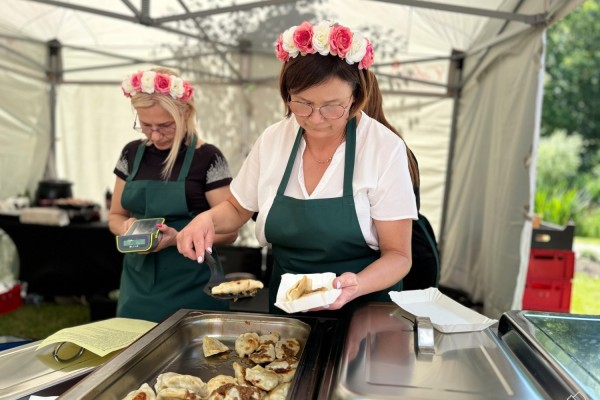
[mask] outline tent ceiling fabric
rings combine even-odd
[[[437,0],[262,0],[108,0],[96,3],[85,0],[4,0],[0,23],[0,83],[8,96],[0,96],[0,165],[3,171],[21,165],[13,174],[0,175],[0,199],[28,191],[33,192],[43,173],[48,153],[59,177],[73,181],[76,196],[101,201],[104,191],[114,184],[113,168],[123,144],[138,137],[128,130],[134,115],[117,87],[126,74],[155,65],[171,66],[198,84],[198,105],[201,136],[223,149],[235,174],[253,142],[265,128],[283,116],[276,83],[281,63],[273,55],[273,43],[282,31],[305,20],[333,20],[364,32],[375,46],[374,71],[380,79],[388,119],[400,129],[419,160],[422,182],[422,207],[443,243],[443,283],[466,291],[477,300],[483,300],[489,315],[495,317],[500,310],[520,306],[515,292],[522,284],[528,225],[521,210],[531,207],[535,160],[526,167],[519,163],[537,143],[542,83],[544,29],[579,5],[583,0]],[[524,238],[499,240],[490,232],[490,221],[510,221],[510,228],[503,227],[493,234]],[[55,40],[59,45],[54,65],[49,65],[49,42]],[[501,289],[490,290],[499,268],[505,269]],[[518,165],[500,172],[493,172],[508,162]],[[493,238],[499,247],[482,244]],[[52,79],[57,83],[53,98]],[[253,236],[245,231],[243,241]],[[502,198],[502,206],[491,200]],[[507,138],[515,142],[507,147]]]

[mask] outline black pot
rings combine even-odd
[[[35,197],[35,204],[39,206],[53,206],[54,200],[62,198],[69,198],[73,197],[72,190],[72,183],[65,180],[44,180],[39,182]]]

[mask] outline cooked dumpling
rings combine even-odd
[[[290,287],[286,293],[286,301],[293,301],[299,299],[304,293],[312,290],[312,280],[307,276],[305,275],[300,279],[291,287]]]
[[[267,394],[263,399],[264,400],[286,400],[291,384],[290,382],[285,382],[280,384],[268,393]]]
[[[196,376],[179,374],[171,372],[167,372],[159,375],[155,387],[157,394],[162,393],[164,389],[184,389],[201,397],[205,397],[209,394],[207,384],[200,378]]]
[[[241,385],[246,384],[245,376],[245,372],[246,368],[238,362],[234,361],[232,365],[237,383]]]
[[[132,391],[122,399],[124,400],[155,400],[156,398],[155,392],[152,389],[147,383],[143,383],[139,389]]]
[[[264,286],[262,282],[257,280],[249,279],[241,279],[232,281],[224,282],[216,286],[211,289],[211,293],[215,295],[239,294],[246,295],[254,296],[258,290],[263,288]]]
[[[260,335],[259,340],[260,344],[271,343],[274,345],[279,341],[280,337],[279,333],[275,332],[271,332],[271,333],[264,335]]]
[[[291,364],[288,360],[277,360],[272,362],[265,366],[265,369],[270,370],[276,373],[279,377],[279,382],[290,382],[293,378],[296,371],[296,367]]]
[[[205,336],[203,339],[203,343],[202,345],[205,358],[206,357],[225,352],[230,350],[228,346],[227,346],[217,339],[213,337]]]
[[[274,388],[279,384],[279,378],[277,374],[258,365],[252,368],[247,368],[246,371],[245,377],[248,382],[257,387],[264,390],[269,391]]]
[[[269,342],[264,344],[259,345],[257,349],[253,353],[248,356],[254,363],[259,364],[263,364],[271,362],[275,360],[275,346]]]
[[[261,400],[264,396],[264,392],[258,388],[253,386],[245,385],[226,384],[214,390],[208,398],[208,400]]]
[[[167,381],[168,379],[175,376],[179,376],[180,374],[173,372],[166,372],[158,375],[156,383],[154,387],[156,392],[157,393],[168,386]]]
[[[210,394],[217,389],[222,386],[228,384],[235,384],[237,383],[235,378],[230,376],[224,375],[218,375],[208,380],[207,385],[208,394]]]
[[[201,400],[203,397],[196,393],[184,388],[174,388],[168,387],[161,390],[157,395],[156,400]]]
[[[254,352],[259,345],[260,341],[259,339],[259,335],[253,332],[249,332],[241,335],[237,337],[235,344],[235,349],[239,357],[241,358]]]
[[[277,342],[275,349],[275,354],[277,359],[285,359],[291,357],[295,357],[299,353],[300,349],[300,342],[296,339],[283,339]]]

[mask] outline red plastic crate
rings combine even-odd
[[[12,289],[7,292],[0,293],[0,314],[8,313],[18,308],[22,305],[21,290],[21,284],[16,284]]]
[[[568,250],[535,249],[531,248],[526,282],[531,282],[541,280],[569,280],[573,278],[575,266],[575,252]]]
[[[572,286],[571,281],[534,281],[532,282],[527,282],[524,293],[522,307],[525,310],[560,312],[568,313],[570,310],[571,290]]]

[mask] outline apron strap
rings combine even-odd
[[[133,181],[133,179],[137,174],[145,149],[146,145],[146,141],[142,141],[138,147],[136,153],[133,166],[132,171],[127,178],[127,181]]]
[[[197,142],[197,135],[193,135],[188,146],[180,172],[177,181],[180,182],[185,181],[189,171],[194,155]]]

